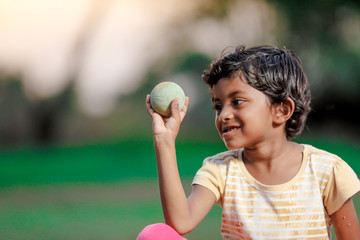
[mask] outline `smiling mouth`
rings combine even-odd
[[[232,132],[237,130],[241,128],[239,127],[230,127],[232,128],[228,128],[223,130],[223,134]]]

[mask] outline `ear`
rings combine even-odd
[[[280,124],[284,123],[289,119],[290,119],[293,113],[295,108],[295,104],[293,100],[291,98],[287,98],[287,99],[280,103],[275,103],[273,106],[273,122],[276,124]]]

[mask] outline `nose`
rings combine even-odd
[[[222,122],[225,122],[231,120],[233,117],[232,109],[228,107],[225,107],[225,105],[221,112],[219,116],[219,120]]]

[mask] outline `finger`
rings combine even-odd
[[[145,102],[147,110],[148,113],[153,120],[153,122],[163,122],[164,120],[164,118],[151,107],[150,97],[149,93],[146,97],[146,101]]]
[[[151,106],[150,100],[150,96],[151,95],[147,94],[145,103],[147,111],[151,117],[154,113],[154,111]]]
[[[180,113],[180,117],[181,121],[183,120],[187,112],[189,103],[189,97],[185,97],[185,103],[183,108]]]
[[[179,103],[179,99],[177,98],[175,98],[171,103],[171,116],[175,118],[175,119],[179,119],[180,117]]]
[[[185,105],[187,106],[189,103],[189,97],[187,95],[185,98]]]
[[[189,97],[186,96],[185,98],[185,102],[183,110],[184,109],[186,109],[186,112],[189,104]]]

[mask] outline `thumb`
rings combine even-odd
[[[171,102],[171,116],[175,118],[180,118],[179,102],[179,100],[180,99],[176,98]]]

